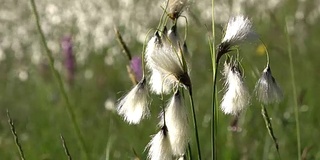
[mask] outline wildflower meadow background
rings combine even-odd
[[[132,83],[127,71],[128,59],[117,40],[114,28],[118,29],[133,56],[141,56],[144,41],[150,28],[156,29],[162,13],[161,5],[163,2],[143,0],[124,0],[68,1],[36,0],[41,26],[55,62],[54,66],[60,73],[83,139],[89,159],[133,159],[139,157],[145,160],[147,155],[146,146],[158,129],[160,107],[163,103],[159,96],[150,95],[152,99],[150,107],[151,116],[141,121],[140,125],[128,125],[116,112],[117,101],[132,88]],[[297,102],[299,117],[302,160],[320,160],[320,146],[319,142],[320,130],[320,96],[320,56],[319,52],[320,1],[316,0],[228,0],[215,0],[215,11],[216,45],[221,41],[222,31],[230,16],[241,14],[250,18],[254,29],[267,46],[272,66],[272,73],[285,94],[282,103],[267,106],[274,132],[279,144],[279,149],[282,160],[298,159],[295,111],[295,102]],[[9,112],[26,159],[31,160],[46,160],[67,159],[60,135],[64,137],[65,143],[73,159],[85,159],[63,97],[52,71],[38,32],[30,1],[2,1],[0,8],[0,159],[19,159],[19,153],[8,123],[7,110]],[[210,129],[212,84],[212,71],[208,38],[211,34],[211,0],[193,0],[184,14],[188,19],[188,49],[192,56],[191,76],[200,140],[202,159],[211,159]],[[247,110],[241,115],[236,131],[232,129],[233,116],[225,115],[219,109],[219,118],[217,134],[218,159],[266,160],[278,159],[278,154],[269,135],[262,117],[260,105],[253,96]],[[241,63],[244,70],[245,80],[251,93],[265,66],[265,49],[260,41],[251,41],[240,46]],[[218,100],[223,96],[223,80],[219,69],[218,74]],[[197,146],[192,131],[191,147],[195,157]],[[186,24],[179,20],[178,27],[182,35]],[[289,52],[291,48],[293,59],[293,69],[289,64]],[[287,28],[289,40],[285,37]],[[295,74],[292,80],[291,68]],[[222,60],[219,66],[223,66]],[[295,96],[293,89],[297,91]]]

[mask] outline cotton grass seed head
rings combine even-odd
[[[150,70],[151,74],[149,82],[150,86],[151,86],[150,89],[153,93],[159,94],[163,93],[167,94],[169,93],[171,88],[170,87],[172,86],[165,77],[164,73],[163,73],[156,69],[156,64],[154,63],[153,62],[152,58],[154,55],[161,54],[161,48],[163,45],[159,32],[156,32],[152,38],[149,41],[147,45],[145,56],[146,64],[147,68]],[[164,32],[167,32],[166,26],[164,29]]]
[[[167,105],[165,112],[165,115],[161,118],[165,117],[165,121],[168,131],[168,135],[174,156],[179,157],[184,155],[188,144],[190,135],[189,134],[189,124],[187,112],[186,107],[184,104],[184,101],[182,96],[178,90],[173,96]],[[161,126],[163,126],[163,119],[160,123]]]
[[[152,38],[148,41],[146,49],[145,58],[147,67],[151,70],[153,69],[155,64],[153,62],[152,64],[152,60],[151,57],[157,54],[160,54],[161,49],[162,45],[161,38],[159,34],[159,32],[156,32]]]
[[[168,15],[171,19],[176,20],[181,14],[186,7],[188,3],[188,0],[169,0],[168,5]]]
[[[252,23],[248,18],[241,15],[238,16],[232,17],[231,17],[228,22],[224,37],[223,36],[222,42],[224,43],[228,43],[232,45],[236,45],[240,43],[245,40],[251,36],[254,36],[255,34],[252,28]]]
[[[238,114],[249,105],[250,101],[250,95],[247,87],[244,82],[242,74],[239,68],[238,62],[231,62],[225,64],[225,67],[223,75],[224,75],[226,80],[225,85],[226,91],[223,97],[221,105],[221,108],[224,113],[227,114],[237,115]]]
[[[165,75],[161,75],[163,74],[157,70],[152,70],[149,82],[151,92],[152,92],[159,95],[162,93],[167,94],[169,94],[173,87],[173,82],[170,82],[170,80],[165,78]]]
[[[163,126],[159,132],[155,135],[153,136],[151,140],[148,144],[146,148],[149,148],[148,157],[148,159],[153,160],[172,160],[173,158],[172,150],[168,135],[168,131],[166,126]]]
[[[192,85],[188,73],[188,68],[183,58],[182,48],[173,46],[171,42],[167,36],[162,34],[162,38],[157,31],[154,36],[150,40],[148,43],[146,53],[146,63],[149,69],[153,73],[160,73],[160,75],[164,77],[161,78],[168,83],[172,83],[171,86],[175,86],[179,83],[181,83],[188,87]],[[153,87],[156,88],[158,87]]]
[[[252,22],[246,17],[242,15],[238,15],[240,16],[231,17],[228,22],[225,32],[224,37],[223,35],[222,42],[219,44],[218,49],[218,58],[219,58],[224,54],[230,51],[231,47],[237,45],[238,45],[242,42],[248,39],[252,39],[257,36],[255,32],[253,31],[252,26]]]
[[[136,124],[140,123],[141,119],[149,115],[148,103],[147,98],[148,100],[148,91],[146,85],[146,80],[144,77],[128,94],[121,99],[118,105],[117,110],[118,114],[121,115],[124,119],[126,121],[130,124]]]
[[[150,58],[150,62],[154,68],[168,75],[172,75],[176,77],[177,77],[184,74],[185,71],[184,70],[181,58],[181,53],[173,47],[169,45],[163,45],[161,48],[160,52],[156,53],[158,54],[153,54]]]
[[[255,88],[255,92],[257,99],[261,102],[265,104],[278,103],[283,99],[283,95],[282,91],[278,85],[276,81],[272,75],[270,66],[268,64],[267,66],[262,73],[261,77],[260,78],[256,84]]]

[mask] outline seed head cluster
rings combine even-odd
[[[250,94],[248,88],[245,84],[243,75],[241,66],[238,56],[235,61],[231,61],[227,57],[222,74],[223,74],[225,81],[225,93],[222,99],[221,106],[222,111],[226,114],[230,114],[238,116],[246,107],[250,105]],[[252,22],[246,17],[241,15],[239,16],[231,17],[228,23],[223,37],[221,42],[218,46],[217,61],[225,54],[232,51],[232,48],[238,45],[247,40],[258,39],[257,34],[253,31]],[[281,90],[271,73],[270,65],[268,60],[267,66],[264,70],[260,78],[256,84],[254,92],[257,99],[264,104],[279,103],[282,99],[283,95]],[[269,57],[267,54],[267,60]]]
[[[187,0],[169,0],[167,11],[168,15],[173,21],[172,27],[168,30],[164,23],[162,31],[158,30],[151,37],[147,44],[142,61],[142,66],[139,60],[131,62],[131,67],[138,79],[141,79],[139,83],[135,85],[129,93],[119,100],[117,111],[129,124],[139,124],[143,118],[147,117],[150,113],[148,105],[148,88],[153,93],[158,95],[169,94],[173,94],[165,108],[162,108],[161,119],[159,123],[159,130],[151,139],[146,148],[148,151],[148,159],[155,160],[165,160],[180,159],[185,157],[188,144],[190,140],[190,128],[187,109],[184,102],[183,89],[188,89],[190,97],[192,97],[190,74],[191,55],[188,50],[186,40],[182,41],[178,34],[177,20],[187,4]],[[220,107],[223,113],[233,115],[237,117],[250,105],[251,96],[248,88],[245,82],[244,69],[240,63],[239,54],[234,60],[230,54],[225,62],[222,72],[225,81],[224,86],[225,91],[221,103]],[[221,57],[232,52],[234,47],[249,39],[258,37],[252,28],[252,22],[246,17],[241,15],[239,16],[231,17],[226,27],[225,33],[217,49],[217,59],[218,65]],[[269,61],[256,85],[254,93],[258,100],[264,104],[279,103],[283,96],[280,88],[271,73]],[[149,76],[144,75],[144,65],[148,70]],[[191,98],[191,103],[193,108],[193,98]],[[200,155],[199,147],[198,151]]]

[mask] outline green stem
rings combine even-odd
[[[81,133],[79,125],[77,122],[75,113],[71,104],[62,80],[61,76],[54,66],[54,59],[52,55],[52,53],[47,44],[46,39],[44,35],[43,31],[40,24],[40,20],[36,5],[34,0],[30,0],[33,13],[34,14],[36,23],[37,29],[40,35],[41,40],[45,49],[48,59],[49,59],[50,67],[58,83],[58,86],[64,100],[65,100],[66,104],[66,108],[71,120],[73,126],[75,130],[76,134],[78,140],[82,151],[85,156],[86,159],[89,159],[88,154],[84,141],[84,139]]]
[[[15,129],[15,127],[12,119],[11,118],[9,111],[7,109],[7,113],[8,123],[9,123],[11,132],[14,138],[15,143],[17,148],[19,152],[20,158],[21,160],[25,160],[24,152],[23,151],[22,146],[19,141],[19,138]]]
[[[217,158],[217,141],[216,143],[217,137],[217,132],[218,112],[216,102],[216,87],[217,77],[218,63],[216,63],[215,69],[213,73],[213,84],[212,101],[212,116],[211,125],[212,143],[212,156],[214,160],[218,159]]]
[[[117,39],[118,42],[124,51],[126,55],[127,56],[129,61],[131,61],[132,57],[131,53],[128,47],[124,41],[121,34],[116,26],[115,28],[114,26],[114,29]]]
[[[261,113],[265,122],[265,124],[269,134],[273,141],[275,145],[275,147],[277,151],[279,158],[280,159],[281,159],[280,155],[278,142],[273,130],[272,124],[268,113],[266,107],[263,105],[261,105]]]
[[[265,137],[265,142],[263,152],[262,160],[267,160],[268,158],[269,148],[270,144],[269,137],[271,135],[267,134]],[[276,112],[277,114],[279,107],[278,103],[274,108],[273,112],[272,110],[272,115],[274,116]],[[280,155],[279,153],[278,155]]]
[[[287,42],[287,46],[289,59],[290,67],[291,76],[292,84],[293,94],[295,113],[296,128],[297,140],[297,146],[298,160],[301,160],[301,148],[300,131],[299,116],[299,112],[297,100],[298,99],[297,96],[295,79],[293,63],[292,52],[291,47],[290,36],[289,38],[288,28],[287,19],[286,21],[285,31]]]
[[[190,100],[192,111],[193,118],[194,128],[196,140],[198,155],[198,160],[201,160],[201,152],[199,139],[198,130],[196,116],[194,103],[192,91],[191,87],[190,85],[189,90]]]
[[[266,53],[266,56],[267,66],[269,66],[270,62],[269,52],[268,51],[266,45],[262,40],[263,39],[259,38],[261,43],[262,43]]]
[[[220,61],[216,59],[216,55],[214,45],[215,47],[215,29],[214,10],[214,0],[212,0],[212,41],[209,46],[210,46],[211,56],[212,62],[213,78],[213,82],[212,102],[212,108],[211,130],[211,137],[212,155],[212,159],[216,160],[217,158],[217,146],[216,142],[217,136],[218,114],[218,110],[216,104],[217,97],[216,90],[216,84],[218,65],[218,61]]]
[[[191,147],[189,142],[188,145],[188,152],[189,152],[188,156],[189,160],[192,160],[192,152]]]
[[[68,159],[68,160],[72,160],[72,158],[70,154],[69,150],[66,144],[64,137],[60,134],[60,138],[62,142],[62,145],[64,149],[64,151]]]
[[[166,10],[168,6],[169,2],[169,0],[167,0],[165,8],[163,8],[164,10],[161,16],[157,29],[161,29],[159,28],[163,25],[163,27],[166,23],[166,22],[163,24],[163,19],[166,13]]]
[[[189,27],[187,17],[183,16],[180,17],[186,18],[185,19],[186,27],[185,28],[184,41],[185,42],[187,38],[188,30],[188,25]]]

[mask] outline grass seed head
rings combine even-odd
[[[148,100],[148,91],[146,85],[146,80],[144,77],[129,93],[120,100],[117,109],[118,114],[121,115],[124,119],[126,121],[130,124],[139,124],[141,120],[145,117],[149,115]]]
[[[181,14],[184,10],[188,4],[188,0],[169,0],[168,7],[168,15],[171,19],[176,20]]]
[[[151,140],[148,144],[146,148],[148,148],[149,149],[148,154],[148,159],[153,160],[172,160],[173,158],[172,150],[168,135],[168,131],[166,126],[163,126],[159,132],[155,135],[153,136]]]
[[[283,95],[282,91],[277,83],[275,79],[272,75],[271,69],[269,65],[267,65],[267,66],[262,73],[262,74],[255,86],[255,94],[258,100],[263,103],[265,104],[278,103],[283,99]]]
[[[239,68],[238,62],[230,62],[225,64],[224,74],[226,82],[225,83],[226,91],[223,97],[222,103],[221,104],[221,108],[224,113],[227,114],[237,115],[238,114],[247,107],[250,103],[250,95],[247,87],[244,82],[242,74]]]
[[[173,96],[167,105],[165,113],[165,119],[166,125],[168,129],[168,135],[172,149],[174,155],[178,157],[179,157],[184,155],[189,141],[189,125],[187,111],[183,101],[183,97],[178,90]]]
[[[254,31],[252,26],[252,22],[246,17],[242,15],[237,15],[239,16],[231,17],[228,22],[221,42],[218,47],[218,52],[217,57],[218,61],[222,55],[230,51],[232,47],[238,45],[244,41],[249,39],[253,39],[257,38],[257,34]]]
[[[148,67],[152,74],[151,80],[150,80],[153,87],[150,88],[156,93],[161,93],[164,88],[163,86],[168,86],[173,87],[180,83],[184,84],[185,86],[190,87],[191,83],[188,73],[188,67],[184,60],[182,48],[180,47],[177,36],[175,33],[175,29],[171,28],[168,32],[172,40],[166,35],[162,35],[161,38],[157,31],[156,34],[152,37],[148,43],[146,53],[146,63]],[[176,41],[178,45],[178,48],[172,44],[172,41]],[[159,82],[159,76],[161,77]],[[160,84],[155,84],[160,82]],[[167,89],[164,90],[168,91]],[[154,78],[157,77],[157,79]]]

